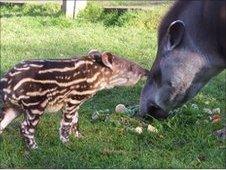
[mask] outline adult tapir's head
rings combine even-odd
[[[223,17],[217,12],[222,10],[226,11],[226,7],[223,5],[224,9],[223,10],[220,3],[215,5],[210,1],[208,5],[202,1],[195,1],[187,2],[177,2],[163,20],[159,28],[158,43],[158,49],[156,58],[150,72],[150,75],[142,91],[140,105],[140,115],[144,116],[148,114],[156,118],[164,118],[168,116],[168,112],[172,109],[182,105],[184,103],[196,95],[199,90],[207,83],[209,79],[217,74],[225,68],[226,64],[225,48],[226,42],[221,36],[225,37],[225,33],[223,30],[225,27],[225,18],[223,22],[221,17]]]

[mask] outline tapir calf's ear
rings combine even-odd
[[[108,52],[104,52],[101,57],[102,61],[103,64],[108,67],[112,69],[113,57],[113,55],[112,54]]]
[[[172,22],[168,28],[167,33],[167,49],[170,50],[171,50],[178,46],[181,42],[183,38],[185,30],[185,26],[184,22],[180,20],[175,20],[177,21]]]
[[[96,50],[92,50],[87,54],[90,56],[94,59],[97,63],[102,64],[107,67],[112,68],[113,56],[110,52],[104,52],[102,53]]]
[[[89,51],[88,55],[93,57],[97,56],[96,57],[100,56],[99,57],[101,56],[101,52],[97,51],[99,50],[93,49]]]

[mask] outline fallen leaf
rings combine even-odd
[[[221,121],[221,115],[217,114],[213,114],[215,115],[210,116],[210,121],[211,119],[212,123],[217,123]]]

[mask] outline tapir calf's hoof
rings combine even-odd
[[[225,139],[226,139],[226,127],[225,127],[222,129],[218,130],[214,132],[214,135],[220,138]]]
[[[80,132],[76,131],[75,133],[75,137],[79,139],[85,138],[84,137]]]

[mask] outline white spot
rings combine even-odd
[[[36,126],[38,124],[39,120],[38,119],[33,121],[30,123],[34,126]]]
[[[81,101],[75,100],[69,100],[69,103],[76,105],[81,103]],[[74,106],[73,105],[73,107],[74,107]]]
[[[31,133],[34,133],[36,131],[32,128],[31,127],[28,131]]]
[[[2,78],[1,81],[8,81],[8,79],[6,78]]]
[[[39,110],[35,109],[30,111],[34,114],[36,114],[41,115],[43,112]]]
[[[78,112],[76,112],[72,119],[72,124],[76,124],[78,121]]]
[[[3,89],[3,92],[5,92],[9,94],[11,91],[11,89],[10,91],[7,87],[7,89]]]

